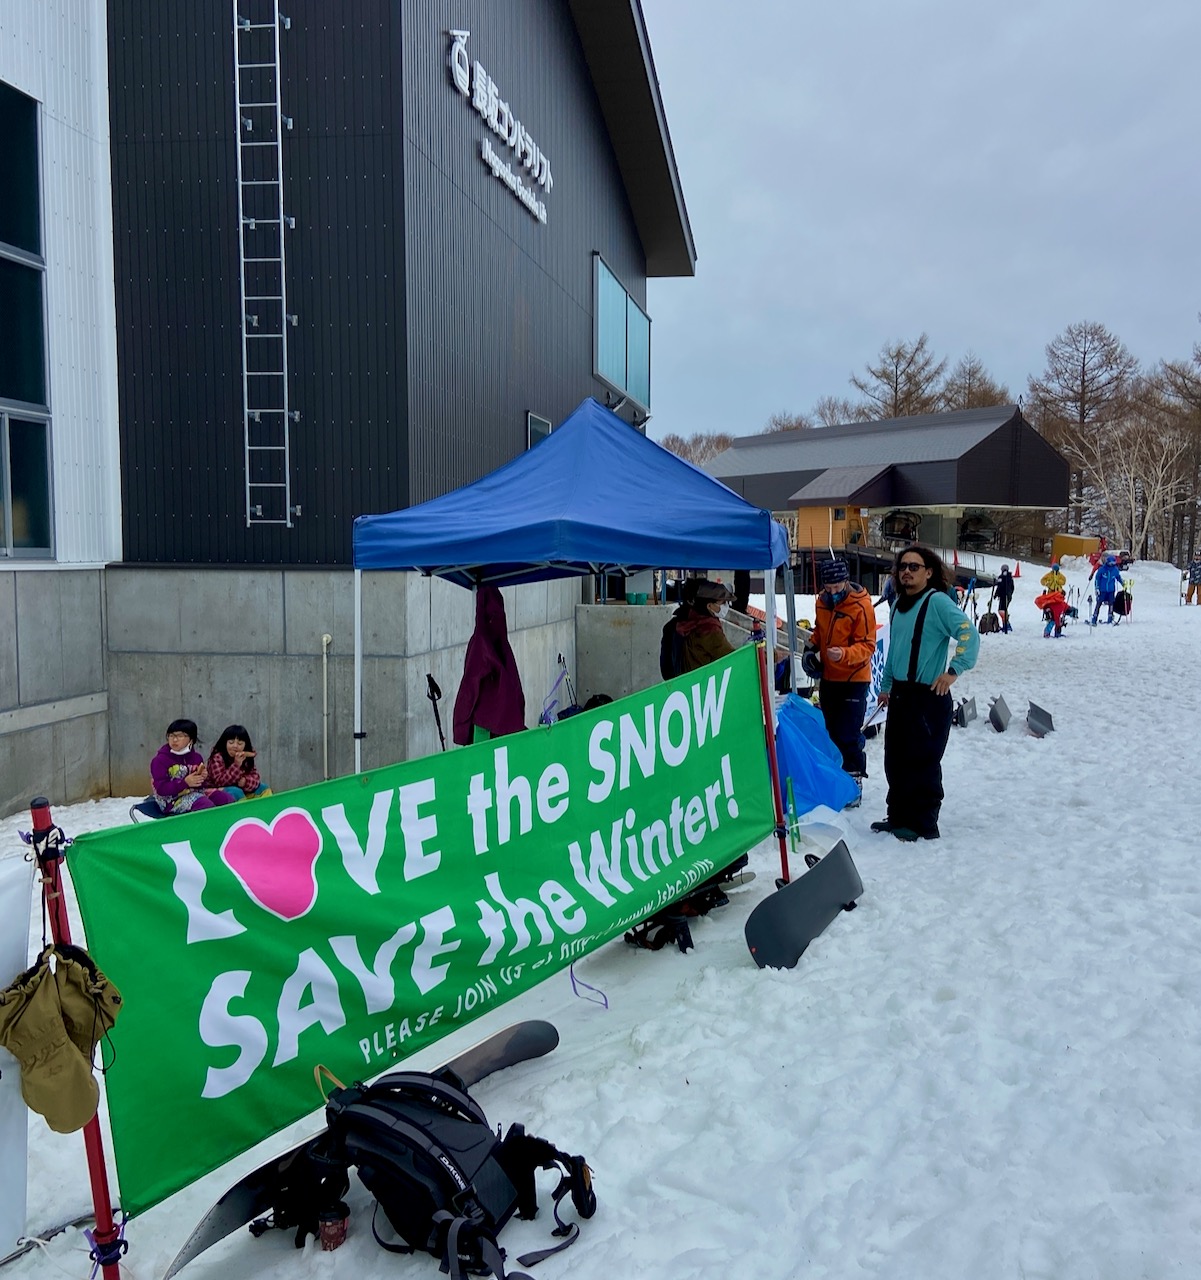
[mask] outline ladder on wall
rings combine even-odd
[[[279,11],[279,0],[232,0],[236,120],[244,438],[245,508],[246,525],[281,524],[291,528],[300,511],[291,501],[290,428],[300,417],[289,401],[288,330],[298,322],[287,305],[286,234],[296,224],[284,211],[282,135],[292,127],[292,119],[282,113],[280,90],[280,35],[292,25]]]

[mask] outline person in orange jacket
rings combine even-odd
[[[871,676],[871,664],[876,646],[876,618],[871,596],[861,585],[850,582],[847,561],[836,557],[819,565],[822,590],[817,596],[815,624],[807,651],[820,662],[819,700],[827,731],[843,757],[843,769],[861,783],[867,772],[862,728]]]

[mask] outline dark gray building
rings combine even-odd
[[[436,497],[505,463],[588,394],[625,400],[630,418],[646,417],[651,395],[647,276],[692,274],[696,258],[638,0],[404,0],[358,0],[351,5],[295,0],[280,17],[278,0],[239,0],[235,25],[228,0],[199,0],[182,8],[150,0],[108,0],[110,91],[121,419],[124,560],[137,563],[347,565],[352,519]]]
[[[1023,417],[1018,405],[1001,406],[744,437],[710,463],[708,469],[747,500],[775,511],[790,526],[795,548],[865,543],[869,516],[879,516],[886,541],[916,537],[947,548],[970,547],[983,539],[984,513],[1004,509],[1055,509],[1068,502],[1068,463]]]
[[[352,4],[267,0],[77,0],[71,6],[0,5],[0,120],[12,145],[0,235],[0,337],[22,335],[0,359],[0,813],[43,791],[56,801],[145,789],[148,762],[171,718],[193,716],[208,743],[232,720],[251,727],[270,783],[282,788],[349,771],[353,763],[353,518],[437,497],[520,454],[590,394],[641,424],[653,406],[652,328],[645,297],[647,277],[692,274],[696,256],[639,0],[357,0]],[[470,593],[406,574],[364,575],[366,766],[438,749],[425,691],[430,672],[453,699],[473,618]],[[574,665],[577,582],[507,591],[510,633],[535,717],[561,652]]]

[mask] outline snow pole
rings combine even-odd
[[[786,832],[777,756],[774,723],[774,708],[768,676],[766,642],[759,642],[758,650],[761,696],[765,737],[775,810],[775,831],[779,844],[782,872],[780,887],[790,882]]]
[[[129,1246],[114,1221],[98,1113],[88,1121],[83,1130],[96,1229],[90,1234],[93,1247],[90,1256],[106,1280],[120,1280],[120,1260]],[[63,831],[52,823],[49,801],[42,796],[31,800],[32,847],[40,868],[44,911],[50,922],[54,944],[70,944],[72,940],[60,870],[65,840]]]

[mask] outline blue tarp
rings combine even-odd
[[[541,443],[480,480],[426,503],[392,513],[357,517],[352,533],[355,568],[414,570],[468,586],[478,583],[507,585],[600,572],[630,573],[649,568],[769,569],[784,563],[789,553],[784,527],[711,476],[656,444],[593,399],[587,399]]]
[[[822,713],[809,702],[795,694],[790,694],[781,705],[777,714],[776,741],[782,803],[787,807],[787,779],[792,778],[797,817],[802,816],[821,804],[839,811],[859,796],[857,784],[842,770],[841,754],[828,735]]]

